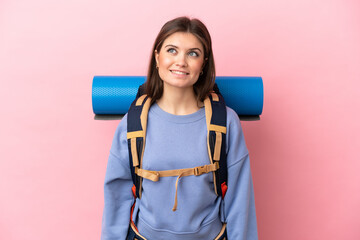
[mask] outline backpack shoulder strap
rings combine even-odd
[[[204,100],[205,108],[206,119],[207,129],[207,137],[209,158],[211,163],[218,162],[220,168],[213,173],[214,179],[214,185],[215,193],[224,197],[226,193],[227,187],[226,183],[227,181],[227,172],[226,149],[226,105],[224,100],[222,96],[218,91],[217,93],[213,92]]]
[[[142,178],[135,174],[136,169],[142,167],[142,162],[143,154],[145,146],[145,141],[147,122],[148,113],[150,106],[151,102],[151,98],[144,94],[136,98],[131,105],[128,112],[127,121],[127,135],[129,154],[129,161],[133,183],[136,188],[135,192],[137,197],[141,198],[141,190]]]

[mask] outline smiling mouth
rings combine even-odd
[[[189,75],[189,73],[183,72],[182,71],[170,70],[170,72],[181,75]]]

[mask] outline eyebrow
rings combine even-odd
[[[178,47],[174,45],[170,44],[169,44],[165,46],[165,48],[168,47],[173,47],[178,49]],[[201,52],[202,54],[202,51],[198,48],[191,48],[188,50],[197,50]]]

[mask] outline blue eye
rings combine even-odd
[[[190,53],[189,51],[189,56],[196,57],[200,56],[199,55],[197,52],[193,51],[191,51]]]
[[[167,51],[167,52],[172,53],[176,53],[176,50],[173,48],[169,48]]]

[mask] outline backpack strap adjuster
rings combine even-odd
[[[205,166],[200,166],[202,167],[195,167],[194,170],[194,175],[197,176],[201,175],[207,172]]]
[[[194,174],[195,176],[199,176],[205,173],[208,173],[212,171],[217,171],[215,170],[219,169],[219,164],[218,162],[214,162],[214,163],[210,165],[206,165],[198,167],[193,168],[194,170]]]

